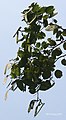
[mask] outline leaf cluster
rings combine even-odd
[[[62,77],[63,75],[62,71],[56,68],[56,62],[60,59],[62,65],[66,66],[66,59],[65,57],[66,55],[64,51],[66,50],[66,42],[65,38],[66,34],[66,29],[63,29],[62,26],[61,26],[57,24],[57,20],[53,18],[56,15],[54,6],[50,6],[46,7],[47,6],[42,7],[40,6],[36,3],[32,3],[29,7],[22,12],[23,16],[23,17],[22,21],[26,22],[27,26],[28,27],[24,27],[24,29],[20,26],[16,32],[13,37],[16,37],[16,43],[20,43],[21,45],[18,49],[16,58],[11,60],[9,64],[11,65],[10,70],[10,74],[5,76],[11,77],[10,78],[11,80],[8,86],[11,85],[11,90],[15,91],[18,87],[22,92],[26,91],[26,87],[28,87],[29,92],[32,94],[34,94],[40,91],[45,91],[49,89],[54,86],[55,83],[53,79],[54,74],[57,79]],[[31,101],[29,107],[28,111],[29,113],[31,109],[33,109],[34,104],[35,100]],[[47,37],[47,33],[50,32],[51,32],[53,37]],[[37,114],[37,110],[39,105],[38,105],[35,110],[35,117]],[[5,67],[5,72],[8,68],[8,65],[6,69]],[[60,58],[63,58],[62,61]]]

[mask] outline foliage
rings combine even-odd
[[[50,6],[46,7],[47,6],[42,7],[40,6],[36,3],[32,3],[29,7],[22,12],[23,16],[22,22],[23,20],[27,25],[28,26],[23,28],[20,26],[16,32],[13,37],[16,37],[16,43],[20,43],[19,49],[18,49],[16,58],[9,61],[5,68],[4,74],[6,74],[6,78],[4,80],[6,83],[7,78],[10,78],[11,80],[7,87],[11,86],[9,90],[15,91],[18,87],[22,92],[26,91],[26,87],[28,87],[29,92],[32,94],[37,94],[37,100],[32,100],[29,105],[28,112],[29,112],[34,108],[34,104],[37,103],[37,105],[35,109],[35,113],[34,116],[36,116],[39,112],[45,103],[42,103],[41,99],[39,99],[38,93],[41,89],[41,91],[45,91],[49,89],[55,85],[53,78],[54,74],[57,79],[62,77],[63,75],[62,71],[56,68],[56,64],[58,60],[60,60],[62,65],[66,66],[66,61],[65,56],[66,56],[65,52],[66,48],[66,42],[65,38],[66,34],[66,29],[62,28],[63,27],[57,24],[57,20],[53,18],[56,15],[54,6]],[[8,76],[6,73],[8,69],[10,69],[10,73]],[[51,31],[51,37],[48,37],[48,32],[50,33]],[[62,59],[59,58],[64,58]]]

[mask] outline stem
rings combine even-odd
[[[37,102],[39,99],[39,92],[37,92]]]

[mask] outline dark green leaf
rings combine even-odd
[[[43,79],[48,79],[51,75],[51,71],[45,70],[42,75],[43,77]],[[49,66],[48,65],[48,67],[49,67]]]
[[[63,45],[64,50],[66,50],[66,41]]]
[[[56,36],[56,38],[59,38],[60,37],[62,32],[61,31],[57,31]]]
[[[46,13],[50,14],[53,13],[54,9],[55,11],[54,6],[48,6],[46,9]]]
[[[26,86],[27,85],[23,84],[22,80],[18,80],[17,83],[17,87],[22,91],[26,91]]]
[[[48,46],[48,42],[47,44],[44,40],[42,43],[42,48],[46,49]]]
[[[62,54],[62,50],[59,48],[55,48],[57,49],[53,50],[52,55],[53,57],[60,56]]]
[[[63,36],[66,36],[66,29],[64,29],[62,33]]]
[[[34,108],[34,103],[35,105],[36,100],[32,100],[29,105],[28,110],[28,114],[31,110],[32,109]]]
[[[51,46],[55,46],[56,44],[56,42],[50,38],[48,38],[49,45]]]
[[[37,15],[39,15],[45,13],[46,7],[42,7],[38,10]]]
[[[40,43],[39,41],[36,45],[37,49],[38,48],[40,47]]]
[[[53,31],[53,35],[57,33],[58,32],[58,28],[55,28]]]
[[[55,77],[57,78],[61,78],[62,76],[62,71],[60,70],[56,70],[55,73]]]
[[[38,39],[42,39],[46,37],[44,36],[46,36],[44,32],[40,31],[42,32],[37,33],[39,34],[37,35]]]
[[[47,27],[48,25],[48,21],[45,19],[43,19],[43,23],[44,27]]]
[[[19,49],[17,53],[17,54],[21,59],[23,56],[24,52],[23,51]]]
[[[35,109],[34,117],[38,114],[44,105],[46,103],[42,103],[40,100],[39,102]]]
[[[55,82],[53,80],[52,82],[54,83],[50,84],[52,83],[48,80],[44,81],[41,83],[40,90],[44,91],[49,89],[54,86]]]
[[[61,61],[62,65],[66,66],[66,59],[64,59]]]
[[[54,21],[52,22],[57,23],[57,20],[55,19],[52,20]]]

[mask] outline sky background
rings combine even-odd
[[[0,0],[0,120],[2,119],[3,120],[30,120],[28,119],[35,120],[66,120],[66,75],[65,77],[66,72],[66,68],[57,63],[57,66],[58,68],[63,70],[64,72],[63,76],[61,79],[57,80],[55,80],[56,78],[53,79],[57,82],[56,83],[55,86],[49,90],[45,92],[41,92],[40,96],[42,99],[42,101],[46,103],[45,105],[40,112],[35,118],[33,117],[34,111],[32,111],[29,115],[27,112],[28,105],[31,99],[34,98],[35,98],[35,96],[28,93],[29,92],[24,93],[17,90],[14,92],[9,92],[7,101],[5,103],[4,98],[4,97],[6,90],[6,85],[3,85],[4,73],[3,75],[4,67],[8,62],[10,59],[15,58],[16,54],[16,53],[18,46],[15,41],[12,37],[16,30],[20,25],[23,25],[21,21],[22,17],[21,16],[21,11],[22,11],[33,2],[38,2],[41,6],[46,5],[54,5],[57,11],[58,11],[58,15],[56,17],[58,21],[58,23],[64,27],[66,27],[66,4],[65,0],[59,1],[61,0],[34,0],[36,1],[28,0],[10,0],[12,1],[6,0]]]

